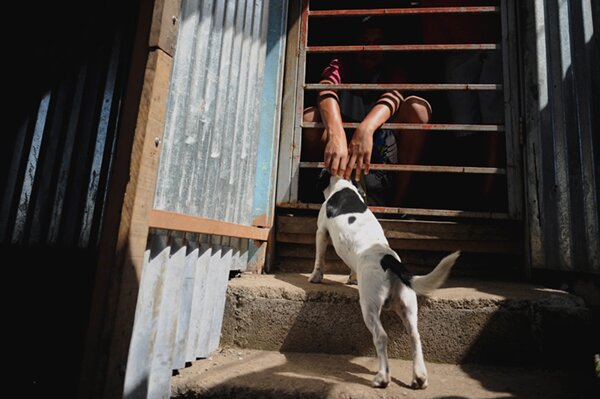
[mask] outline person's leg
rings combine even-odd
[[[423,153],[425,142],[427,138],[426,131],[420,130],[403,130],[397,132],[398,158],[398,164],[416,165],[420,162]],[[394,123],[426,124],[430,122],[432,111],[430,104],[422,98],[414,96],[409,96],[403,103],[393,119]],[[394,206],[401,206],[406,197],[413,174],[409,172],[397,173],[396,185],[396,189],[394,201]]]

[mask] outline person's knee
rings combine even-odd
[[[313,106],[312,106],[305,109],[304,108],[303,117],[303,121],[306,122],[320,122],[320,115],[317,107]]]
[[[405,100],[399,112],[403,123],[419,123],[424,124],[429,122],[431,118],[431,108],[429,104],[426,100],[416,97],[410,97]]]

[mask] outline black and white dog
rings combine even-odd
[[[385,388],[390,380],[387,352],[387,335],[382,326],[380,319],[380,313],[384,304],[395,310],[402,320],[408,332],[413,354],[413,388],[424,389],[428,384],[428,377],[423,357],[420,337],[417,327],[417,294],[427,295],[444,283],[459,254],[455,252],[442,259],[432,272],[423,276],[414,276],[401,264],[399,256],[390,247],[381,226],[374,215],[367,207],[355,186],[350,181],[337,177],[333,177],[324,170],[319,178],[319,188],[323,188],[325,199],[318,216],[316,239],[316,256],[314,269],[308,280],[313,283],[322,282],[325,253],[328,233],[338,256],[351,268],[357,279],[361,308],[364,322],[372,335],[379,363],[379,370],[372,382],[373,387]]]

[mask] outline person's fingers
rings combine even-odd
[[[356,181],[360,181],[361,176],[361,172],[363,168],[363,156],[362,153],[360,157],[358,157],[356,171],[355,175],[355,179]]]
[[[330,169],[331,162],[331,158],[332,158],[330,153],[325,152],[324,157],[324,168],[328,170]]]
[[[350,157],[350,158],[346,166],[344,177],[345,179],[349,179],[353,168],[356,163],[357,159],[357,156],[354,152]]]
[[[365,154],[364,161],[364,174],[368,174],[370,170],[370,166],[371,152]]]
[[[343,177],[343,175],[346,169],[346,167],[348,163],[348,159],[347,155],[340,157],[339,163],[338,176]]]

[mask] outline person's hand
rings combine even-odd
[[[354,133],[349,145],[348,152],[349,161],[348,162],[344,174],[344,178],[349,179],[351,175],[352,169],[356,166],[355,180],[359,181],[361,177],[361,170],[365,174],[369,174],[370,162],[373,145],[373,132],[360,126],[359,126]]]
[[[348,151],[345,132],[342,128],[340,132],[335,133],[331,131],[327,131],[327,143],[325,147],[324,160],[325,168],[330,172],[332,176],[342,176],[346,168],[348,160]]]

